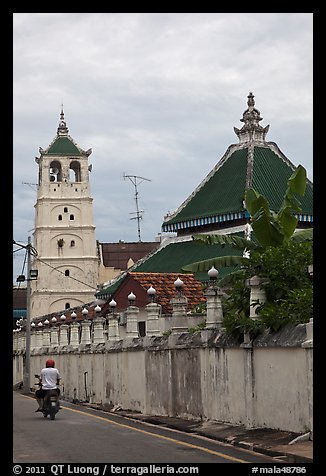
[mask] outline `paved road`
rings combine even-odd
[[[133,463],[174,463],[178,464],[205,463],[270,463],[274,461],[272,458],[201,437],[173,430],[126,419],[120,416],[64,402],[60,402],[62,407],[55,420],[45,419],[41,413],[35,413],[37,405],[33,397],[14,392],[13,439],[13,455],[14,463]]]

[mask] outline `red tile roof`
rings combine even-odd
[[[130,292],[130,288],[135,290],[136,298],[135,306],[144,307],[149,301],[147,290],[152,286],[156,291],[156,297],[155,301],[162,306],[162,314],[172,314],[172,306],[169,301],[176,296],[176,291],[174,283],[179,277],[183,282],[183,294],[188,298],[187,311],[192,310],[197,304],[205,302],[204,291],[202,284],[194,278],[193,274],[163,273],[152,273],[128,272],[115,292],[113,297],[117,302],[117,311],[128,308],[128,301],[127,297]],[[57,317],[56,325],[63,323],[70,323],[75,320],[79,322],[85,319],[82,312],[84,306],[88,309],[87,319],[92,320],[96,317],[95,302],[90,303],[63,311],[45,315],[35,320],[35,322],[49,320],[49,325],[53,325],[51,321],[52,317]],[[100,305],[101,309],[100,316],[105,317],[106,314],[111,311],[109,304],[112,298]],[[60,318],[63,313],[66,316],[66,320],[62,322]],[[75,319],[71,317],[73,311],[78,315]],[[134,288],[137,286],[137,292]]]
[[[196,305],[206,301],[203,292],[204,292],[202,284],[194,278],[195,277],[191,274],[163,273],[151,273],[131,272],[127,274],[140,284],[146,293],[151,285],[156,291],[156,302],[161,305],[163,314],[170,314],[172,311],[172,307],[169,301],[176,296],[176,291],[174,283],[179,277],[183,282],[183,294],[187,297],[188,301],[187,311],[191,310]]]

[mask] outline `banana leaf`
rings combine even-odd
[[[291,240],[297,242],[313,241],[313,228],[308,228],[310,229],[306,229],[298,230],[292,235]]]
[[[254,241],[250,240],[237,236],[229,234],[212,234],[206,235],[200,234],[192,235],[192,239],[197,242],[206,245],[213,245],[218,244],[222,246],[228,245],[235,249],[242,250],[240,251],[246,250],[250,250],[255,249],[259,246]]]
[[[221,257],[217,257],[205,260],[192,263],[182,267],[182,271],[189,272],[193,272],[191,273],[198,272],[209,271],[213,266],[217,269],[224,267],[232,267],[245,264],[251,261],[249,259],[242,256],[223,256]]]

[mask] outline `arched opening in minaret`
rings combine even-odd
[[[61,165],[59,161],[52,161],[50,164],[49,172],[49,176],[50,182],[61,182],[62,180],[62,170]]]
[[[73,161],[70,163],[69,174],[69,181],[72,182],[81,182],[81,170],[80,163],[77,161]]]

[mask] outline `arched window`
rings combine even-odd
[[[77,160],[73,160],[70,164],[69,177],[69,181],[72,182],[81,182],[81,169],[80,164]]]
[[[74,219],[74,215],[72,214],[70,214],[70,220],[73,221]]]
[[[61,182],[62,180],[62,172],[61,165],[59,161],[55,161],[51,162],[49,170],[49,176],[50,182]]]
[[[61,221],[62,221],[62,215],[60,215],[62,214],[58,215],[58,220]]]
[[[68,211],[68,207],[64,207],[64,213],[67,213]]]
[[[65,309],[69,309],[70,307],[70,303],[69,302],[65,304]]]
[[[65,270],[65,276],[70,276],[70,272],[67,268],[67,270]]]
[[[71,240],[70,245],[72,247],[76,246],[75,245],[75,241],[73,240]]]

